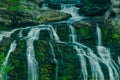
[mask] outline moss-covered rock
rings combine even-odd
[[[11,42],[11,39],[9,38],[3,38],[1,42],[0,43],[0,52],[5,53],[7,53],[9,46]]]
[[[22,1],[24,2],[17,1],[19,4],[19,8],[17,8],[18,4],[16,7],[12,7],[14,6],[18,3],[14,4],[11,4],[14,2],[12,2],[9,4],[8,2],[0,1],[1,3],[1,5],[5,5],[6,6],[2,6],[0,9],[0,26],[4,25],[11,26],[14,28],[15,27],[23,27],[27,26],[36,25],[43,23],[54,21],[58,21],[67,19],[72,16],[68,15],[70,14],[60,12],[58,11],[47,9],[42,9],[38,7],[38,4],[36,4],[30,1]],[[13,8],[15,8],[15,10],[13,10],[9,9],[8,5],[9,6]],[[13,6],[10,6],[11,5]]]
[[[26,55],[26,45],[24,40],[18,40],[17,42],[17,46],[14,52],[11,53],[10,58],[10,62],[11,64],[14,68],[9,72],[8,77],[9,77],[8,80],[27,80],[27,62],[26,58],[27,60]]]
[[[36,49],[35,47],[36,57],[36,58],[38,62],[39,66],[38,64],[39,68],[39,80],[54,80],[55,74],[55,66],[56,64],[54,62],[52,58],[53,57],[50,53],[50,48],[49,43],[43,40],[40,40],[36,41],[34,45],[35,45]]]
[[[55,23],[57,24],[53,24],[54,29],[55,28],[58,35],[61,41],[63,41],[68,42],[69,40],[69,31],[70,33],[69,29],[69,25],[68,27],[67,23]]]

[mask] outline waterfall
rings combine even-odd
[[[0,43],[3,39],[3,37],[8,37],[12,36],[10,35],[21,28],[17,28],[19,29],[15,29],[11,31],[0,31]]]
[[[76,17],[80,18],[78,13],[77,13],[79,9],[80,8],[75,7],[75,4],[61,4],[61,11],[67,13],[71,14],[72,16],[78,18]]]
[[[48,9],[48,3],[43,3],[42,6],[43,9]]]
[[[8,63],[9,58],[11,53],[15,50],[17,45],[16,42],[17,41],[13,41],[10,46],[10,48],[5,58],[4,66],[5,64],[5,67]]]
[[[109,49],[103,46],[102,45],[102,41],[101,30],[98,25],[97,23],[96,27],[97,37],[98,38],[97,41],[98,39],[97,43],[98,41],[97,50],[98,54],[103,62],[106,66],[108,68],[109,74],[109,79],[112,80],[119,80],[120,77],[118,76],[120,75],[118,71],[118,69],[119,69],[117,65],[112,59],[110,54],[111,54]]]
[[[8,64],[9,58],[11,53],[15,50],[17,45],[16,42],[17,41],[13,41],[10,46],[10,48],[5,58],[5,60],[3,64],[5,66],[9,65]],[[0,74],[1,75],[2,75],[2,80],[7,80],[7,75],[5,75]]]
[[[53,27],[51,25],[50,29],[51,27],[52,35],[51,33],[52,37],[53,38],[55,39],[53,40],[60,41],[59,37]]]
[[[38,39],[39,38],[39,34],[40,28],[31,28],[30,31],[27,36],[28,40],[27,38],[27,45],[26,43],[27,47],[26,54],[27,54],[28,68],[28,80],[39,80],[38,71],[38,63],[35,58],[35,54],[33,45],[34,41]]]
[[[41,25],[39,26],[38,26],[35,28],[31,28],[27,36],[27,49],[26,54],[27,52],[28,66],[28,80],[38,80],[39,79],[38,76],[39,78],[38,73],[38,63],[35,58],[34,46],[33,45],[34,41],[39,39],[39,35],[41,30],[46,30],[51,31],[51,39],[53,39],[53,38],[57,41],[59,41],[59,38],[55,31],[51,25],[43,25],[45,26]],[[58,69],[58,64],[56,59],[55,56],[52,44],[50,42],[49,44],[51,48],[51,54],[53,55],[54,61],[56,64],[56,75],[55,73],[56,77],[55,80],[59,80],[57,79]]]
[[[72,18],[69,19],[67,23],[68,23],[69,28],[70,32],[69,39],[70,37],[69,42],[71,42],[77,45],[78,46],[74,46],[72,47],[76,50],[78,58],[79,58],[80,64],[82,64],[81,67],[82,67],[81,72],[83,76],[83,80],[88,80],[88,76],[87,65],[86,56],[89,61],[91,67],[92,73],[91,71],[92,75],[92,79],[94,80],[101,79],[99,80],[104,80],[104,76],[99,63],[98,61],[98,57],[93,53],[91,49],[86,46],[85,46],[82,44],[78,42],[77,43],[77,38],[75,30],[73,26],[72,25],[73,22],[77,20],[83,19],[80,17],[82,16],[76,15],[77,13],[77,11],[74,12],[74,10],[71,10],[71,7],[74,9],[75,6],[72,5],[68,7],[70,7],[70,10],[65,10],[67,9],[63,8],[63,11],[72,15]],[[87,50],[87,52],[86,52],[84,48],[88,49]],[[79,19],[78,18],[79,16]]]
[[[70,32],[69,37],[69,42],[76,42],[77,40],[76,33],[75,35],[75,30],[72,25],[68,25],[69,27]]]
[[[97,38],[98,36],[97,41],[98,39],[97,43],[98,41],[98,46],[101,46],[102,44],[102,39],[101,34],[102,36],[101,30],[98,23],[96,24],[97,32]]]
[[[59,69],[58,62],[54,53],[54,51],[53,47],[51,43],[49,43],[51,49],[51,53],[53,56],[53,60],[56,66],[55,67],[55,80],[58,80],[58,71]]]
[[[37,66],[40,65],[36,59],[37,56],[36,55],[34,43],[35,41],[39,40],[42,30],[49,31],[50,36],[50,40],[48,40],[49,49],[50,49],[49,51],[52,57],[52,59],[51,59],[55,65],[49,64],[55,67],[51,69],[56,71],[54,71],[54,73],[49,74],[51,75],[55,74],[53,75],[55,76],[50,79],[52,80],[52,78],[55,80],[59,80],[59,77],[61,77],[61,73],[60,69],[64,70],[65,69],[63,68],[67,66],[63,66],[62,69],[60,63],[64,62],[64,55],[59,45],[63,44],[68,46],[69,47],[73,46],[72,47],[72,48],[75,52],[75,54],[77,57],[79,64],[78,62],[77,66],[80,66],[78,72],[78,78],[75,80],[120,80],[119,74],[120,75],[119,67],[114,61],[111,57],[111,53],[109,48],[104,47],[102,43],[102,31],[99,25],[100,24],[96,24],[96,32],[97,40],[96,38],[97,44],[97,53],[96,53],[89,47],[85,45],[80,42],[78,42],[78,39],[76,30],[72,24],[73,23],[76,21],[78,21],[84,18],[85,17],[82,17],[77,13],[79,9],[80,8],[75,7],[75,4],[65,4],[61,3],[61,10],[59,11],[71,14],[72,17],[66,21],[66,22],[68,29],[69,34],[68,35],[68,41],[65,42],[58,36],[59,32],[55,30],[52,24],[46,25],[48,24],[35,26],[25,28],[21,28],[15,29],[11,31],[1,31],[0,34],[0,43],[3,39],[3,37],[10,37],[12,33],[14,33],[19,30],[17,37],[20,39],[24,37],[24,40],[26,40],[26,51],[28,74],[28,79],[26,80],[38,80],[42,77],[39,74],[40,70],[38,69],[42,66]],[[16,44],[17,39],[11,43],[10,48],[6,56],[4,64],[7,65],[11,54],[16,48],[17,46],[17,42]],[[48,4],[46,3],[44,4],[43,4],[42,8],[48,8]],[[108,70],[108,73],[105,73],[104,69],[102,69],[104,65],[107,70]],[[25,33],[28,35],[24,35],[24,30],[28,30],[29,31]],[[118,62],[120,66],[120,57],[118,57]],[[55,50],[54,45],[52,42],[56,44],[57,45]],[[55,0],[56,2],[60,2],[62,0]],[[106,75],[110,77],[106,79]],[[58,53],[57,53],[56,54],[56,49],[58,50]],[[60,53],[60,57],[58,57],[58,54],[59,53]],[[88,67],[90,67],[90,68],[88,71]],[[69,52],[67,53],[71,53],[73,52]],[[61,60],[62,62],[59,61]],[[65,77],[64,80],[66,79]],[[44,37],[46,37],[45,35]],[[75,73],[74,75],[76,75]],[[0,76],[1,78],[1,74]]]

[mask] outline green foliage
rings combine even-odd
[[[10,57],[11,64],[15,65],[14,66],[14,70],[13,68],[9,73],[9,77],[10,76],[9,80],[27,80],[27,60],[25,52],[26,54],[26,47],[25,40],[18,40],[17,43],[17,47],[16,48]],[[14,35],[16,35],[15,33]]]
[[[5,66],[7,65],[4,65],[5,57],[4,58],[4,53],[0,53],[0,80],[2,80],[2,78],[6,75],[7,75],[8,72],[12,69],[14,68],[10,66],[12,65]]]
[[[89,38],[92,37],[93,32],[92,34],[93,28],[89,27],[84,27],[79,29],[78,28],[78,32],[81,36],[81,37],[85,38]],[[89,35],[88,36],[88,34],[89,34]]]
[[[8,27],[5,25],[0,25],[0,31],[3,30],[8,30]]]
[[[7,2],[14,3],[18,2],[20,0],[6,0]]]
[[[117,34],[115,34],[111,37],[116,40],[119,40],[120,39],[120,35],[116,33]]]
[[[9,5],[7,6],[7,10],[12,11],[16,11],[20,10],[20,0],[5,0],[6,3],[5,4]]]
[[[20,10],[20,7],[18,6],[11,6],[7,8],[7,9],[11,11],[15,11]]]

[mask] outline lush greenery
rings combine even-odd
[[[12,69],[14,68],[10,66],[12,65],[6,65],[8,66],[4,65],[5,60],[4,53],[0,53],[0,80],[2,80],[7,74],[11,69]]]

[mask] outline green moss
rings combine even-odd
[[[8,49],[7,48],[9,47],[10,43],[10,38],[3,38],[3,39],[0,43],[0,52],[7,53]]]
[[[78,31],[78,34],[83,38],[87,39],[88,38],[92,38],[92,37],[94,33],[93,31],[96,30],[92,27],[83,27],[84,28],[80,28]]]
[[[4,0],[11,3],[15,3],[19,2],[19,0]]]
[[[48,51],[47,50],[49,49],[49,45],[48,42],[41,40],[39,40],[35,42],[35,48],[36,46],[35,50],[36,54],[36,58],[39,64],[39,73],[40,77],[39,75],[39,80],[53,80],[54,76],[53,78],[54,74],[54,67],[53,69],[54,65],[52,65],[52,64],[49,59],[50,59],[50,55]]]
[[[20,40],[18,41],[17,42],[17,46],[14,52],[12,52],[10,57],[10,61],[12,65],[13,67],[14,65],[14,69],[11,71],[10,72],[8,76],[11,77],[7,79],[10,80],[15,80],[13,79],[18,80],[27,80],[27,66],[26,53],[25,49],[26,49],[25,41]]]
[[[0,77],[0,80],[3,80],[4,76],[6,76],[10,70],[14,69],[13,68],[12,66],[8,64],[9,65],[4,65],[5,58],[5,54],[0,52],[0,75],[2,75],[2,77]]]
[[[20,10],[20,6],[11,6],[7,8],[9,11],[13,11]]]
[[[116,40],[120,40],[120,34],[116,34],[118,33],[114,34],[113,33],[112,38]]]
[[[0,31],[8,30],[8,27],[5,25],[0,25]]]

